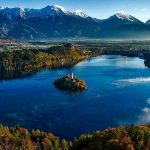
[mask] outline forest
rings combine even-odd
[[[27,76],[29,76],[43,69],[49,68],[53,68],[70,67],[85,59],[96,56],[103,55],[119,55],[131,57],[139,57],[143,59],[144,59],[145,66],[150,67],[150,43],[148,42],[93,42],[86,42],[81,42],[77,41],[79,42],[66,43],[68,44],[62,42],[53,44],[52,43],[50,44],[54,46],[49,46],[50,42],[49,44],[47,43],[43,45],[34,45],[34,43],[31,43],[35,46],[31,47],[26,46],[24,47],[18,47],[14,48],[7,46],[6,50],[1,51],[0,54],[0,80],[5,80],[17,78],[23,78]]]
[[[19,127],[19,126],[12,127],[8,127],[1,125],[0,126],[0,150],[149,150],[150,148],[150,127],[149,125],[141,126],[132,126],[134,125],[127,126],[123,126],[116,128],[109,128],[103,131],[98,131],[92,134],[88,134],[82,135],[77,139],[71,140],[73,141],[68,141],[64,139],[60,139],[59,137],[55,136],[51,133],[44,132],[39,130],[35,130],[29,131],[27,129]]]
[[[1,80],[5,79],[20,78],[18,77],[22,78],[24,77],[32,74],[43,69],[50,68],[70,67],[75,64],[85,59],[96,55],[96,53],[95,52],[87,51],[83,51],[76,48],[71,44],[64,44],[66,45],[58,46],[54,46],[46,49],[35,49],[21,50],[2,52],[0,54],[0,78]]]

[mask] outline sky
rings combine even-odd
[[[65,7],[66,10],[74,11],[78,9],[83,10],[87,15],[100,19],[105,19],[117,13],[118,12],[124,12],[124,13],[132,15],[141,20],[145,22],[146,21],[149,19],[150,19],[150,0],[0,0],[0,6],[5,7],[13,7],[32,8],[42,8],[48,5],[60,5],[64,7]]]

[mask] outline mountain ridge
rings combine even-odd
[[[141,36],[149,36],[150,28],[150,23],[147,22],[145,23],[134,17],[134,16],[122,13],[118,13],[106,19],[100,19],[94,18],[89,16],[81,10],[79,9],[73,12],[66,10],[64,7],[57,5],[48,6],[45,7],[40,9],[18,8],[20,7],[10,8],[6,7],[4,8],[0,8],[0,37],[9,37],[25,39],[35,39],[50,38],[55,37],[53,38],[61,37],[59,38],[70,37],[76,37],[74,38],[83,37],[95,38],[116,37],[131,37],[129,36],[137,37],[137,35]]]

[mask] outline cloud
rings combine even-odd
[[[150,98],[148,98],[147,101],[148,106],[142,109],[142,111],[140,115],[139,116],[137,123],[143,124],[148,123],[150,122]]]
[[[150,108],[146,107],[143,109],[142,110],[142,114],[140,115],[138,121],[136,122],[142,124],[149,123],[150,121]]]
[[[119,80],[117,81],[127,83],[134,84],[147,83],[149,83],[150,81],[150,77],[140,77],[138,78],[134,78],[126,79]]]

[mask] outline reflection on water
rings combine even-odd
[[[39,128],[43,130],[50,131],[59,136],[64,137],[69,139],[84,133],[91,132],[109,127],[114,127],[122,124],[139,123],[145,123],[150,122],[150,107],[149,103],[150,93],[149,94],[150,86],[149,82],[150,74],[150,69],[145,68],[143,60],[136,58],[131,58],[120,56],[103,56],[87,60],[80,63],[73,68],[74,73],[82,79],[86,81],[88,85],[88,90],[82,93],[73,93],[56,90],[52,83],[55,79],[69,72],[69,69],[45,70],[27,78],[0,82],[0,123],[11,126],[17,124],[19,124],[30,129],[35,128]]]
[[[150,98],[148,98],[147,101],[147,103],[145,107],[143,108],[141,113],[138,118],[137,123],[144,124],[149,124],[150,122]]]
[[[5,80],[20,79],[22,79],[26,77],[29,77],[35,73],[41,70],[39,68],[38,70],[26,71],[21,71],[17,70],[19,71],[12,70],[4,71],[0,70],[0,81]]]

